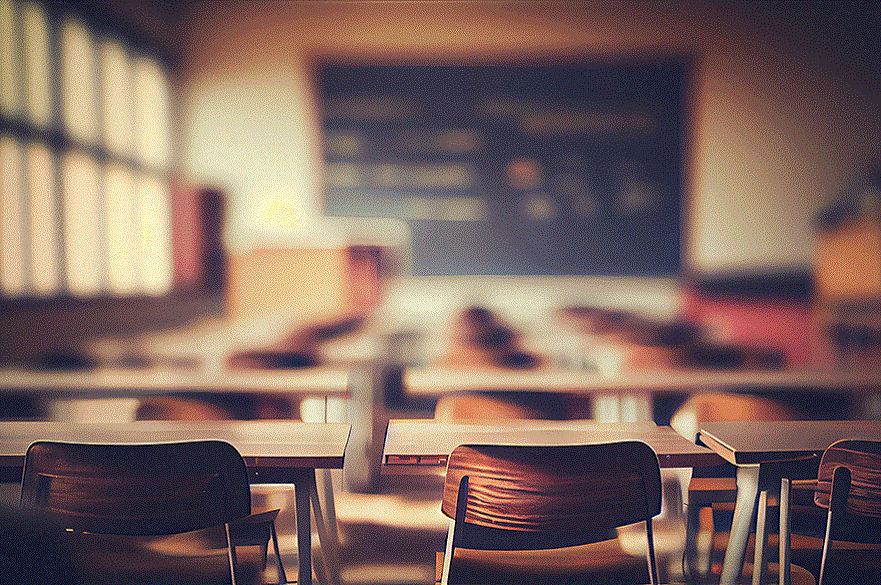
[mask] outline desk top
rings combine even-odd
[[[32,371],[20,369],[0,369],[0,393],[29,393],[59,397],[127,397],[186,392],[221,393],[273,393],[293,395],[344,395],[348,392],[349,370],[342,368],[317,367],[292,370],[231,370],[209,371],[166,368],[134,369],[101,369],[82,371]]]
[[[416,468],[431,466],[443,468],[448,455],[460,444],[564,445],[570,445],[632,440],[647,442],[656,451],[661,467],[687,467],[716,465],[722,462],[715,453],[684,438],[671,428],[650,422],[638,423],[602,423],[591,421],[515,421],[504,424],[454,424],[402,420],[389,422],[384,453],[384,472],[395,473],[418,472]]]
[[[121,423],[71,423],[48,421],[0,421],[0,468],[23,468],[25,451],[31,443],[37,440],[114,443],[178,441],[215,439],[227,441],[238,449],[249,467],[294,469],[309,468],[341,468],[350,429],[349,424],[311,423],[280,421],[143,421]]]
[[[813,455],[819,456],[827,447],[837,440],[850,438],[876,440],[881,440],[881,421],[751,421],[747,422],[702,422],[698,436],[700,441],[734,465],[757,465],[761,462]]]
[[[605,376],[595,371],[540,369],[535,370],[459,369],[444,367],[409,368],[405,373],[404,386],[411,395],[436,396],[446,393],[468,391],[527,391],[573,393],[629,392],[656,393],[711,389],[762,388],[845,392],[855,390],[881,388],[881,371],[856,371],[831,369],[821,370],[739,371],[687,370],[627,370],[615,376]]]

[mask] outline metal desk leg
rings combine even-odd
[[[331,479],[329,471],[325,469],[323,474],[325,495],[325,504],[327,511],[327,521],[323,515],[316,485],[313,482],[312,501],[312,506],[318,532],[321,548],[331,585],[340,585],[340,570],[338,537]]]
[[[779,547],[780,585],[790,585],[791,581],[791,567],[790,563],[791,551],[790,506],[790,498],[791,480],[787,478],[782,478],[781,483],[779,501]]]
[[[296,471],[295,480],[296,520],[297,528],[299,566],[297,585],[312,585],[311,539],[311,524],[310,505],[311,495],[316,488],[314,469],[301,469]]]
[[[685,569],[689,582],[695,582],[700,570],[697,566],[698,559],[697,540],[700,527],[699,511],[699,507],[689,502],[686,507],[686,525],[685,548]]]
[[[741,573],[748,539],[751,532],[755,505],[758,488],[759,466],[741,466],[737,468],[737,498],[728,546],[725,555],[720,581],[720,585],[735,585]]]
[[[753,575],[752,585],[765,585],[767,570],[767,550],[768,528],[768,516],[767,518],[769,490],[764,489],[759,492],[759,499],[756,523],[756,532],[754,556]]]
[[[685,524],[686,531],[685,536],[685,575],[687,583],[701,583],[705,581],[711,570],[713,530],[710,531],[709,538],[700,540],[701,521],[700,517],[702,509],[708,507],[704,501],[703,505],[689,501],[685,508],[686,513]]]

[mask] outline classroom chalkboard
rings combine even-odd
[[[688,68],[686,58],[664,60],[493,65],[371,64],[324,63],[319,69],[324,161],[324,211],[328,216],[397,218],[411,229],[413,273],[419,275],[673,275],[679,272],[683,194],[684,106]]]

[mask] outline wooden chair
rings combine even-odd
[[[260,545],[264,562],[269,539],[273,539],[280,582],[286,582],[275,532],[276,510],[252,515],[247,469],[241,456],[229,442],[213,441],[137,444],[90,444],[37,441],[26,452],[21,494],[21,508],[40,513],[63,527],[82,547],[84,535],[96,537],[91,542],[108,545],[103,552],[80,551],[104,568],[97,571],[119,571],[118,580],[135,583],[139,578],[154,582],[206,582],[210,578],[198,574],[198,569],[206,566],[204,559],[194,558],[181,569],[180,554],[161,554],[152,549],[137,554],[137,546],[127,547],[125,543],[147,536],[191,534],[195,531],[223,527],[222,546],[227,549],[228,572],[218,576],[215,568],[221,565],[215,561],[213,577],[234,585],[240,582],[236,546]],[[133,566],[140,561],[145,566]]]
[[[457,447],[449,457],[441,512],[451,519],[440,582],[445,585],[465,579],[468,571],[460,567],[462,559],[480,565],[479,551],[509,551],[558,550],[615,539],[617,527],[643,521],[646,525],[648,576],[652,584],[658,580],[651,520],[661,511],[661,480],[657,457],[651,447],[641,442],[619,442],[603,444],[572,446],[528,446],[468,445]],[[531,577],[530,582],[557,582],[551,574],[569,578],[582,569],[596,568],[589,558],[568,558],[566,565],[559,560],[564,557],[550,555],[551,561],[544,566],[530,569],[539,577]],[[644,580],[645,565],[640,571]]]
[[[846,439],[835,443],[826,449],[821,459],[814,501],[819,507],[828,508],[818,582],[821,585],[836,574],[830,561],[830,553],[835,544],[845,543],[864,544],[876,549],[881,545],[881,442],[877,441]],[[867,579],[876,579],[881,572],[877,556],[873,559],[857,546],[858,565],[851,564],[847,567],[848,581],[861,580],[853,571],[858,568],[868,575]]]

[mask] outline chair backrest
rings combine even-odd
[[[448,461],[442,508],[443,514],[462,522],[462,530],[457,530],[457,547],[488,549],[540,549],[579,545],[607,538],[613,528],[641,521],[649,521],[661,510],[661,480],[657,457],[651,447],[642,442],[629,441],[603,444],[570,446],[528,446],[466,445],[455,448]]]
[[[39,441],[32,444],[27,451],[22,482],[21,508],[40,511],[67,528],[84,532],[125,535],[156,535],[180,533],[220,525],[250,514],[250,495],[247,471],[241,455],[229,442],[210,441],[138,444],[91,444]]]
[[[450,394],[439,397],[435,407],[434,417],[436,422],[452,423],[489,424],[504,420],[542,419],[547,417],[538,409],[531,408],[523,404],[499,398],[472,393]]]
[[[829,509],[834,476],[837,468],[844,467],[848,469],[850,477],[849,488],[846,492],[847,498],[841,502],[845,505],[842,511],[859,516],[881,518],[881,441],[845,439],[834,443],[825,450],[820,462],[817,487],[815,494],[815,503],[819,506]]]
[[[689,396],[671,417],[670,425],[683,436],[694,442],[702,422],[747,421],[753,420],[770,421],[787,421],[801,418],[800,414],[787,404],[775,399],[756,395],[715,392],[706,392]]]
[[[829,573],[828,564],[832,540],[853,542],[881,544],[881,441],[845,439],[834,443],[825,450],[820,461],[814,500],[817,505],[828,509],[826,527],[817,582],[822,585]],[[854,582],[869,582],[876,579],[877,574],[872,574],[869,578],[853,573],[859,567],[853,566],[848,569],[848,579]]]

